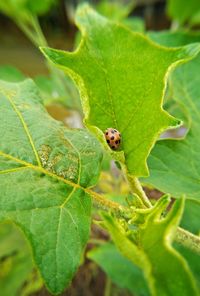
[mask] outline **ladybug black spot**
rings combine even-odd
[[[117,130],[113,128],[107,128],[105,131],[105,137],[107,142],[111,149],[116,150],[120,147],[120,144],[121,136],[118,130]]]

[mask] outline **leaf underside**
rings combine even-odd
[[[0,117],[1,121],[0,132],[0,185],[1,189],[0,196],[0,220],[12,220],[23,230],[32,247],[35,261],[48,288],[54,294],[60,293],[70,282],[79,264],[80,258],[88,238],[90,225],[91,200],[86,188],[95,184],[98,178],[102,155],[100,146],[93,136],[84,130],[72,129],[67,129],[59,122],[51,118],[44,108],[38,96],[37,88],[31,80],[26,80],[18,84],[0,81]]]

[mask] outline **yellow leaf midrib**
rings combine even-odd
[[[32,148],[34,154],[37,161],[39,167],[42,167],[40,159],[36,149],[34,145],[34,143],[29,131],[28,127],[21,113],[18,109],[14,102],[13,103],[12,97],[17,95],[15,94],[17,93],[12,94],[14,93],[5,92],[4,89],[0,89],[0,91],[7,99],[15,112],[17,115],[24,129]],[[19,86],[17,86],[17,87],[19,91]]]

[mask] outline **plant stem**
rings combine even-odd
[[[29,26],[25,24],[19,20],[15,20],[15,21],[17,25],[27,37],[37,48],[39,43],[38,37],[34,34],[34,32],[28,27]]]
[[[85,189],[85,193],[86,192],[91,196],[93,200],[96,204],[99,207],[104,210],[108,210],[114,212],[115,214],[123,217],[126,218],[130,215],[130,209],[127,207],[123,206],[118,203],[112,201],[95,192],[90,189]]]
[[[186,230],[179,227],[178,228],[176,234],[175,241],[180,244],[181,244],[187,248],[188,248],[200,255],[200,237],[193,234]]]
[[[112,283],[111,281],[107,276],[106,280],[104,294],[104,296],[110,296],[111,295],[111,291]]]
[[[37,16],[33,15],[31,17],[31,23],[34,29],[39,40],[39,42],[38,46],[48,46],[48,44],[44,35],[41,29]]]
[[[91,244],[97,245],[101,245],[105,244],[105,240],[101,239],[98,239],[93,238],[89,239],[88,243]]]
[[[145,207],[150,208],[152,207],[151,203],[145,193],[139,181],[136,177],[133,177],[128,174],[126,174],[126,177],[132,191],[134,193],[139,197]]]
[[[128,218],[129,219],[131,214],[131,210],[127,207],[125,207],[115,202],[111,201],[107,199],[101,195],[89,189],[84,190],[92,197],[95,202],[101,209],[106,210],[112,211],[117,215],[122,217],[126,219]],[[198,254],[200,254],[200,237],[197,236],[191,233],[186,230],[179,227],[178,227],[176,232],[175,241],[180,244],[189,249],[190,249]],[[141,194],[146,196],[145,192],[143,190],[141,185],[136,187],[138,192],[137,193],[141,195]],[[139,182],[138,179],[136,184],[137,186]]]

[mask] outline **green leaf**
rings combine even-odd
[[[122,21],[125,19],[126,19],[133,9],[135,5],[135,1],[132,0],[126,1],[126,4],[121,1],[111,1],[101,0],[96,6],[96,10],[101,14],[105,16],[110,19],[118,21]]]
[[[85,123],[91,131],[95,132],[98,138],[103,142],[106,149],[108,149],[115,159],[124,162],[124,156],[127,169],[129,174],[136,176],[143,176],[148,175],[148,171],[146,163],[147,157],[159,134],[168,127],[175,127],[181,122],[175,119],[162,109],[162,98],[165,85],[164,80],[169,71],[169,67],[176,63],[190,58],[199,51],[199,46],[192,45],[184,48],[169,49],[155,45],[146,38],[138,33],[134,33],[125,27],[110,21],[98,14],[87,5],[82,5],[78,10],[76,16],[76,22],[82,33],[82,40],[77,50],[72,53],[46,48],[41,48],[46,57],[58,67],[65,71],[76,83],[80,91],[85,117]],[[122,135],[122,143],[120,152],[113,152],[108,146],[105,140],[104,132],[107,127],[113,127],[120,131]]]
[[[167,11],[169,16],[173,19],[177,21],[181,24],[182,24],[186,23],[184,22],[193,23],[193,17],[195,21],[196,15],[198,15],[200,12],[200,4],[199,0],[190,0],[189,4],[187,0],[168,0],[167,3]]]
[[[145,24],[143,19],[139,17],[127,17],[129,18],[125,18],[122,22],[122,24],[126,25],[128,27],[132,30],[136,32],[138,32],[143,33],[145,30]]]
[[[147,33],[147,34],[150,39],[159,44],[162,45],[169,47],[177,47],[186,45],[192,43],[200,42],[200,32],[198,31],[165,31],[155,32],[151,31]]]
[[[197,290],[191,273],[186,261],[181,256],[171,245],[175,235],[183,210],[183,200],[176,201],[172,208],[165,218],[162,215],[169,203],[169,199],[168,196],[164,196],[157,202],[153,208],[146,210],[137,210],[133,216],[133,218],[129,223],[134,226],[138,225],[138,233],[133,230],[125,228],[123,225],[107,214],[103,214],[104,222],[104,226],[108,229],[115,244],[125,257],[142,269],[152,295],[183,295],[197,295]]]
[[[195,234],[195,235],[199,235],[200,233],[199,212],[200,214],[200,201],[192,200],[186,200],[185,208],[181,222],[181,227],[182,227]]]
[[[196,282],[198,286],[199,292],[200,290],[200,263],[199,265],[200,259],[200,255],[194,252],[187,248],[186,248],[180,244],[175,243],[174,246],[179,253],[186,259],[191,270],[196,280]]]
[[[1,295],[8,296],[12,295],[15,296],[20,295],[30,276],[34,274],[33,269],[33,264],[31,256],[30,251],[22,235],[19,231],[10,224],[0,224],[0,287]],[[36,276],[35,274],[35,282],[39,282]],[[40,285],[38,288],[42,287]]]
[[[15,67],[7,65],[3,65],[5,66],[0,66],[0,79],[3,80],[10,82],[19,82],[24,80],[25,79],[25,75],[17,69]]]
[[[79,264],[82,253],[88,238],[90,225],[91,200],[87,188],[95,185],[99,175],[100,163],[102,156],[101,148],[97,141],[86,130],[72,129],[67,129],[59,122],[51,118],[43,107],[34,83],[30,79],[18,84],[0,81],[0,114],[1,118],[0,135],[1,139],[0,148],[0,220],[11,220],[21,228],[31,244],[35,261],[48,288],[53,293],[60,293],[70,282]]]
[[[42,15],[48,12],[49,9],[58,2],[58,0],[41,0],[43,1],[37,0],[33,0],[35,1],[30,0],[26,0],[26,6],[28,10],[29,10],[34,14],[38,15]]]
[[[145,295],[149,295],[148,288],[144,279],[143,275],[141,271],[138,267],[134,265],[125,257],[121,254],[113,244],[109,243],[106,243],[103,245],[93,249],[87,253],[87,257],[97,263],[111,279],[114,283],[120,287],[128,290],[135,295],[139,295],[143,296]]]
[[[31,18],[36,15],[40,15],[44,14],[49,10],[52,5],[56,3],[56,0],[42,0],[44,1],[37,0],[31,1],[33,0],[8,0],[6,1],[0,1],[0,11],[9,17],[10,17],[15,20],[19,20],[20,21],[29,23],[30,19]]]
[[[171,140],[162,140],[158,141],[151,153],[148,163],[150,170],[150,176],[146,179],[142,179],[146,183],[154,186],[163,192],[166,192],[177,198],[185,194],[187,198],[199,200],[200,196],[200,182],[199,184],[200,169],[199,144],[200,146],[199,131],[200,126],[199,111],[200,105],[199,101],[200,93],[200,79],[199,75],[200,59],[200,55],[194,59],[194,60],[187,64],[183,65],[174,71],[170,77],[169,82],[169,88],[173,98],[179,105],[187,116],[190,128],[184,140],[179,140],[175,139]]]

